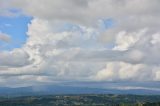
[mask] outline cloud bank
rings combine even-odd
[[[3,8],[0,12],[1,16],[13,16],[24,15],[33,17],[32,21],[28,25],[28,32],[26,32],[28,36],[26,43],[24,44],[22,48],[15,49],[11,51],[4,51],[0,52],[0,75],[3,76],[1,83],[12,82],[13,79],[22,80],[21,82],[17,82],[18,85],[22,85],[25,81],[27,85],[37,83],[73,81],[146,81],[160,81],[160,30],[160,12],[159,14],[160,6],[160,0],[131,0],[133,1],[125,0],[67,0],[69,1],[63,0],[10,0],[6,1],[2,0],[0,4],[1,4]],[[6,38],[0,34],[0,40],[5,40]],[[8,10],[17,9],[19,13],[11,11]]]

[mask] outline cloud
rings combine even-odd
[[[146,80],[146,78],[149,78],[148,75],[151,75],[149,80],[154,80],[151,73],[148,69],[153,69],[151,68],[143,68],[143,72],[140,67],[148,65],[151,67],[154,67],[155,62],[159,60],[155,59],[150,59],[145,50],[152,49],[152,46],[147,45],[145,49],[143,46],[151,42],[152,38],[155,34],[146,37],[146,38],[143,42],[140,40],[146,36],[147,31],[142,29],[142,30],[124,35],[128,37],[132,37],[131,40],[135,43],[131,43],[131,47],[127,47],[126,50],[117,50],[107,49],[102,43],[97,41],[99,35],[95,34],[97,30],[93,28],[89,28],[81,26],[77,29],[66,31],[67,30],[57,32],[51,28],[54,28],[54,23],[49,23],[49,21],[38,19],[34,19],[29,26],[28,36],[29,36],[26,43],[23,48],[29,55],[31,60],[34,60],[32,64],[31,64],[26,67],[18,69],[24,73],[33,74],[40,73],[45,74],[49,77],[50,75],[54,77],[54,80],[64,80],[64,79],[69,80],[74,80],[72,79],[81,80],[95,80],[98,78],[92,76],[97,76],[97,73],[101,72],[100,70],[105,67],[106,61],[109,65],[111,61],[112,67],[118,67],[115,65],[119,64],[119,67],[123,69],[120,71],[126,71],[121,73],[121,75],[116,76],[116,70],[114,71],[109,70],[105,71],[102,75],[109,73],[111,79],[116,80],[122,79],[123,80],[133,80],[142,74],[144,77],[136,80]],[[123,43],[128,42],[128,39],[123,39]],[[114,79],[115,76],[120,79]],[[114,48],[120,44],[116,44]],[[104,78],[98,74],[102,79]],[[152,55],[150,52],[150,56],[153,57]],[[123,76],[124,73],[128,74]],[[29,69],[31,71],[25,71]],[[63,79],[59,79],[61,76]],[[64,42],[63,46],[61,43]],[[107,80],[110,81],[110,79]],[[155,56],[158,57],[160,56]],[[108,79],[103,79],[106,80]]]
[[[20,49],[16,49],[12,51],[6,51],[0,52],[0,61],[1,59],[0,64],[0,68],[1,66],[10,67],[21,67],[29,64],[30,63],[29,60],[29,55],[24,51]]]
[[[149,1],[151,0],[134,0],[130,1],[126,0],[69,0],[68,1],[64,0],[13,0],[8,2],[2,1],[7,5],[3,5],[4,12],[13,9],[20,10],[22,14],[33,17],[32,21],[28,25],[28,29],[27,33],[28,37],[25,44],[20,48],[9,51],[4,51],[0,52],[0,71],[1,69],[0,75],[12,77],[11,79],[18,78],[29,84],[34,84],[26,81],[26,80],[31,79],[30,81],[37,80],[34,82],[39,82],[70,81],[136,81],[160,81],[159,69],[160,65],[160,58],[159,53],[160,49],[159,42],[160,44],[159,35],[160,21],[158,21],[160,17],[159,11],[160,9],[159,4],[159,0]],[[5,34],[0,34],[0,40],[9,41]],[[110,19],[109,23],[98,23],[108,19]],[[18,82],[16,83],[22,84],[22,82]],[[0,12],[1,15],[6,16]],[[110,25],[114,23],[114,26]]]
[[[140,39],[140,37],[144,35],[146,31],[146,29],[140,31],[137,33],[138,32],[128,33],[126,31],[122,31],[117,34],[116,40],[115,44],[116,42],[116,46],[112,49],[115,50],[123,50],[121,51],[126,50],[128,50],[130,46],[131,47],[135,45],[134,44]]]
[[[142,64],[137,64],[135,65],[127,63],[121,62],[109,62],[108,64],[107,62],[106,68],[105,68],[101,70],[97,73],[96,78],[97,80],[108,81],[115,81],[119,80],[124,81],[150,81],[154,80],[154,76],[155,72],[150,71],[148,67],[146,65]]]
[[[118,87],[114,88],[114,86],[112,89],[127,90],[149,90],[156,91],[160,91],[160,89],[158,88],[151,88],[138,86],[137,87],[129,86],[124,87],[122,86],[123,87]]]
[[[19,16],[20,15],[20,11],[16,10],[17,9],[12,8],[12,2],[11,4],[12,0],[6,0],[8,1],[4,0],[1,0],[0,3],[1,10],[0,11],[0,16],[10,17]]]
[[[156,14],[159,9],[159,5],[158,7],[159,1],[157,0],[152,1],[154,2],[150,2],[150,0],[140,0],[142,1],[135,0],[131,1],[123,0],[120,1],[116,0],[68,0],[68,3],[64,0],[54,1],[56,0],[46,0],[48,1],[40,0],[36,0],[32,1],[26,0],[20,1],[22,0],[14,0],[10,3],[12,3],[13,7],[18,8],[23,10],[24,14],[27,14],[31,16],[36,17],[43,19],[50,20],[56,20],[73,22],[88,25],[86,24],[90,24],[94,23],[97,19],[102,18],[111,18],[115,19],[119,26],[124,30],[123,28],[127,28],[127,26],[129,30],[132,30],[142,28],[148,26],[148,25],[157,28],[155,27],[159,25],[159,22],[156,22],[152,20],[157,20],[160,16]],[[144,4],[143,5],[143,6],[140,5]]]
[[[11,40],[10,36],[4,33],[0,32],[0,41],[7,42],[9,42]]]

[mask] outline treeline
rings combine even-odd
[[[38,103],[37,104],[33,103],[35,104],[29,103],[20,103],[16,102],[18,103],[1,103],[0,106],[55,106],[53,105],[59,106],[59,105],[53,104]],[[160,102],[156,102],[158,103],[145,103],[131,104],[122,104],[124,103],[119,104],[115,104],[109,105],[109,104],[106,106],[156,106],[160,106]],[[80,104],[76,106],[92,106],[93,104],[86,104],[80,105]],[[99,104],[96,105],[96,104],[93,105],[96,106],[98,105],[99,106],[105,106],[107,105],[105,104],[97,105]],[[69,105],[64,105],[67,106],[73,106],[71,105],[67,104]],[[61,106],[63,106],[63,104],[60,105]]]
[[[0,106],[160,106],[160,96],[147,96],[129,95],[109,95],[111,94],[105,95],[99,95],[93,94],[95,95],[91,95],[87,94],[89,95],[58,95],[34,96],[22,97],[4,98],[0,98]]]
[[[117,106],[160,106],[160,102],[153,103],[145,102],[147,103],[143,103],[131,104],[126,104],[122,103],[118,105],[114,105]]]

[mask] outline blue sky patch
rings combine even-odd
[[[115,26],[115,20],[110,18],[106,19],[101,19],[99,22],[99,24],[100,30],[104,31]]]
[[[29,24],[32,18],[30,17],[24,16],[20,16],[18,17],[0,17],[0,30],[3,34],[4,33],[8,34],[11,38],[11,43],[10,41],[8,45],[7,43],[7,47],[6,45],[3,49],[12,50],[14,48],[18,48],[22,46],[25,42],[27,38],[26,31],[27,33],[28,27],[28,22]]]

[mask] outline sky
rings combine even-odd
[[[77,83],[75,82],[90,83],[95,83],[93,87],[99,87],[98,83],[102,84],[105,88],[128,89],[143,89],[160,90],[160,45],[160,1],[158,0],[66,0],[0,0],[0,80],[0,86],[15,87],[30,86],[52,84],[61,84],[71,82]],[[93,85],[85,85],[89,87]]]
[[[0,34],[2,34],[1,37],[2,37],[4,33],[4,37],[5,35],[9,38],[5,38],[9,40],[6,42],[7,41],[2,41],[2,39],[5,39],[3,38],[1,38],[1,42],[0,43],[1,43],[0,50],[11,50],[15,48],[20,48],[25,42],[27,38],[27,37],[26,33],[28,29],[27,24],[30,22],[31,18],[26,16],[14,17],[6,17],[0,16]]]

